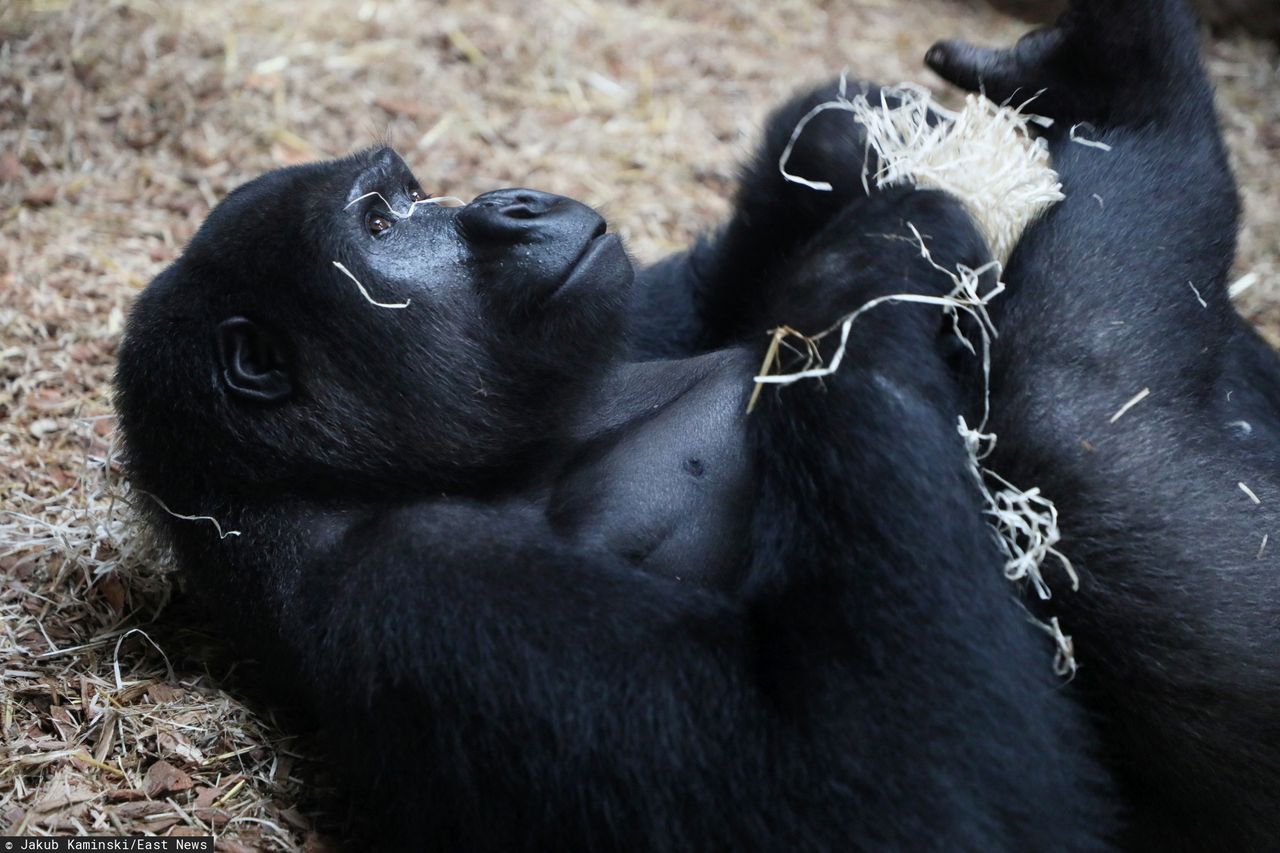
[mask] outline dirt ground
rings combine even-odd
[[[397,145],[430,191],[466,197],[497,186],[529,185],[582,198],[603,210],[640,261],[654,260],[722,217],[736,168],[767,109],[795,87],[848,69],[855,76],[941,85],[918,62],[932,40],[955,34],[990,43],[1011,40],[1025,28],[973,0],[786,0],[761,4],[744,0],[497,0],[258,2],[83,2],[0,0],[0,833],[218,833],[222,850],[327,849],[340,814],[306,745],[262,707],[244,705],[253,666],[217,657],[218,639],[190,620],[166,573],[167,557],[133,527],[113,454],[109,392],[115,349],[132,296],[178,253],[213,204],[237,184],[273,166],[340,154],[387,138]],[[1210,40],[1207,53],[1245,202],[1245,222],[1233,275],[1241,310],[1280,342],[1280,55],[1275,44],[1236,36]]]

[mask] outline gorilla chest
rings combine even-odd
[[[588,444],[569,465],[552,490],[548,511],[553,527],[565,535],[606,547],[646,571],[693,583],[713,585],[726,581],[740,560],[751,487],[751,471],[744,448],[744,383],[736,376],[731,381],[707,380],[651,415]]]

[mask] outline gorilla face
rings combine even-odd
[[[173,478],[193,472],[258,490],[275,483],[344,491],[375,481],[428,489],[477,482],[547,436],[575,396],[585,391],[611,359],[633,270],[620,244],[596,212],[571,199],[523,189],[487,192],[461,208],[432,203],[397,153],[385,148],[338,161],[277,170],[238,188],[213,211],[182,257],[140,295],[120,356],[118,404],[129,435],[189,445],[193,453],[170,457],[186,471],[136,471],[142,485],[170,492]]]
[[[501,190],[484,194],[462,208],[433,205],[398,156],[387,149],[374,155],[372,164],[359,171],[346,189],[342,214],[334,221],[329,243],[345,247],[360,266],[390,294],[407,299],[483,301],[483,312],[505,316],[515,332],[523,323],[560,322],[556,316],[600,302],[602,290],[613,291],[632,274],[617,238],[606,233],[605,221],[591,209],[571,199],[525,189]]]

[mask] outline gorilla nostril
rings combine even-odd
[[[514,219],[532,219],[537,217],[542,212],[528,202],[519,202],[502,207],[501,212],[502,215]]]
[[[517,243],[544,242],[564,235],[578,240],[590,230],[594,239],[605,233],[602,219],[585,206],[564,197],[530,189],[508,189],[489,192],[477,197],[459,212],[456,223],[473,247],[484,248],[486,244],[494,249]]]

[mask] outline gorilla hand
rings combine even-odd
[[[1035,100],[1033,111],[1065,123],[1138,124],[1165,117],[1176,110],[1179,99],[1168,94],[1206,86],[1199,68],[1195,18],[1184,0],[1074,0],[1055,24],[1029,32],[1010,49],[981,48],[959,39],[939,41],[926,53],[925,62],[944,79],[969,91],[980,91],[996,102]]]

